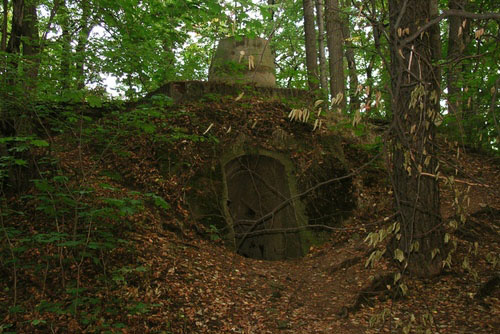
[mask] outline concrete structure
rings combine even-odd
[[[292,162],[285,156],[276,152],[260,149],[253,152],[231,154],[221,161],[223,165],[224,203],[226,220],[234,236],[234,242],[236,250],[239,254],[256,259],[275,260],[300,257],[305,255],[312,242],[312,237],[307,229],[307,219],[304,214],[303,204],[296,198],[297,192]]]
[[[274,57],[271,52],[269,41],[261,38],[233,37],[220,40],[211,65],[209,73],[209,81],[216,82],[221,82],[231,84],[249,84],[261,87],[276,87]]]

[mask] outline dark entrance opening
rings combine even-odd
[[[303,251],[301,233],[298,229],[285,230],[299,226],[297,219],[296,208],[293,201],[282,205],[291,196],[290,183],[285,166],[278,160],[268,156],[260,155],[244,155],[230,161],[224,166],[228,196],[228,210],[231,216],[237,249],[238,253],[244,256],[258,259],[275,260],[300,257],[304,255]],[[276,212],[263,220],[262,218],[275,210]]]

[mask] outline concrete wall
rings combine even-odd
[[[209,73],[209,81],[233,84],[252,84],[262,87],[276,87],[274,58],[268,41],[261,38],[229,37],[220,41],[211,65]]]
[[[286,200],[292,198],[297,194],[296,181],[294,177],[292,162],[285,156],[275,152],[260,149],[248,152],[237,150],[226,155],[222,160],[223,181],[224,187],[223,203],[226,219],[231,231],[236,251],[242,255],[253,258],[269,260],[277,260],[304,256],[312,243],[312,237],[309,231],[300,228],[308,225],[303,206],[299,199],[295,199],[284,205],[280,206]],[[257,222],[260,218],[279,207],[273,215],[264,220]],[[290,228],[294,230],[286,232],[282,231]]]

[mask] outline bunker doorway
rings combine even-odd
[[[277,260],[304,256],[300,231],[295,228],[299,225],[297,221],[296,208],[293,201],[282,204],[291,198],[290,180],[285,166],[277,159],[263,155],[244,155],[230,161],[224,166],[228,198],[227,204],[234,230],[236,250],[241,255],[256,259]]]

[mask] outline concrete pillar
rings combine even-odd
[[[209,81],[216,82],[221,82],[231,84],[253,84],[260,87],[276,87],[274,57],[271,52],[270,44],[267,40],[260,38],[234,37],[231,37],[220,40],[209,71]]]

